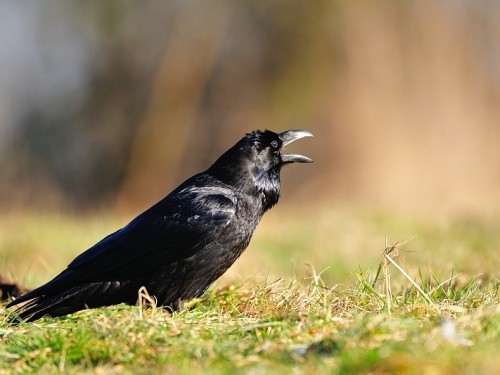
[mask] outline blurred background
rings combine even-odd
[[[355,209],[398,212],[408,217],[448,217],[473,218],[498,217],[500,198],[500,2],[488,0],[400,1],[249,1],[87,1],[43,0],[0,2],[0,202],[4,215],[31,212],[69,214],[79,217],[99,214],[104,222],[85,223],[87,234],[95,227],[103,228],[73,246],[66,261],[164,196],[187,177],[206,168],[247,131],[266,128],[277,131],[295,128],[309,129],[316,137],[295,143],[292,150],[310,156],[316,163],[289,167],[282,172],[283,198],[263,224],[261,241],[267,233],[284,236],[299,224],[283,225],[282,216],[315,217],[315,227],[303,235],[316,240],[319,255],[326,244],[335,244],[338,259],[348,253],[363,254],[364,244],[351,245],[344,237],[329,238],[325,233],[351,232],[352,238],[362,234],[377,251],[383,246],[384,220],[374,214],[367,220],[380,230],[363,232],[364,219],[344,220],[343,210]],[[17,253],[20,247],[8,241],[8,236],[28,230],[3,218],[2,252]],[[418,231],[410,218],[402,232],[407,239]],[[500,264],[497,247],[491,248],[494,268]],[[53,248],[53,234],[42,247]],[[401,221],[391,219],[390,231]],[[13,259],[3,265],[11,268]]]

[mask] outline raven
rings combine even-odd
[[[134,219],[125,227],[109,235],[77,257],[54,279],[10,302],[7,307],[27,302],[16,310],[11,319],[17,321],[33,321],[45,316],[61,316],[84,309],[123,303],[134,305],[138,297],[138,290],[144,286],[150,294],[155,296],[158,304],[177,311],[182,305],[182,301],[198,297],[231,266],[247,247],[254,231],[264,213],[278,202],[280,195],[280,172],[283,165],[297,162],[302,163],[313,162],[306,156],[281,152],[285,146],[298,139],[313,136],[310,132],[302,130],[289,130],[278,134],[268,130],[258,130],[247,134],[205,171],[188,179],[160,201]]]

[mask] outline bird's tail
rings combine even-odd
[[[52,290],[43,294],[39,293],[37,289],[11,302],[7,307],[10,307],[27,301],[11,314],[8,319],[11,322],[34,321],[44,316],[56,317],[68,314],[85,309],[112,305],[122,303],[135,304],[137,298],[135,294],[130,292],[132,286],[127,282],[96,282],[75,286],[66,290]]]
[[[81,287],[76,287],[55,295],[43,295],[35,297],[19,307],[8,316],[8,321],[12,323],[25,321],[28,322],[34,321],[44,316],[50,316],[54,317],[67,314],[86,308],[83,304],[78,306],[73,301],[75,296],[81,293]],[[15,303],[13,303],[6,306],[9,307]]]

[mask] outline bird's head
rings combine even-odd
[[[290,130],[278,133],[267,130],[258,130],[247,134],[235,145],[220,157],[211,167],[208,172],[223,181],[243,191],[251,189],[262,194],[267,209],[278,202],[280,190],[280,171],[283,165],[294,163],[311,163],[311,159],[302,155],[282,152],[286,146],[296,140],[313,136],[310,132],[303,130]]]
[[[239,142],[240,146],[240,151],[246,161],[251,163],[253,169],[256,174],[264,173],[279,172],[282,166],[286,164],[297,163],[309,163],[313,161],[309,158],[298,154],[284,153],[283,150],[287,145],[301,138],[314,136],[310,132],[303,130],[290,130],[280,133],[275,133],[268,130],[262,131],[258,130],[248,134]]]

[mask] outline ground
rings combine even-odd
[[[185,310],[172,314],[159,307],[149,307],[154,302],[144,290],[138,306],[120,306],[84,311],[61,318],[45,318],[35,323],[10,324],[6,322],[5,304],[0,304],[0,373],[53,372],[82,373],[169,373],[173,374],[248,373],[390,373],[438,374],[461,373],[473,374],[496,373],[500,371],[500,306],[499,282],[500,256],[500,221],[494,217],[486,219],[461,218],[419,219],[389,213],[317,210],[298,214],[295,209],[275,209],[263,222],[243,258],[200,299],[188,303]],[[0,219],[0,272],[28,287],[34,287],[54,276],[78,253],[127,221],[109,214],[96,214],[80,217],[63,214],[9,214]]]

